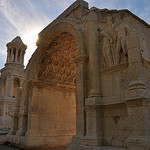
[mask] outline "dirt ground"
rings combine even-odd
[[[4,145],[0,144],[0,150],[21,150],[21,149],[13,147],[14,146]]]
[[[13,146],[9,145],[0,144],[0,150],[24,150],[26,149],[17,148]],[[51,149],[46,149],[47,150],[66,150],[66,148],[53,148]],[[40,149],[40,150],[44,150],[44,149]]]

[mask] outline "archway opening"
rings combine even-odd
[[[20,80],[17,78],[14,79],[13,94],[13,97],[15,97],[16,92],[16,88],[19,87],[20,87]]]
[[[38,66],[38,72],[37,76],[38,80],[38,84],[32,88],[31,109],[31,116],[30,120],[32,120],[30,123],[30,130],[33,131],[45,139],[43,144],[54,147],[62,146],[66,146],[67,143],[71,142],[72,136],[76,134],[76,67],[75,63],[71,60],[77,56],[77,50],[74,38],[70,33],[66,32],[62,32],[58,34],[49,41],[49,44],[46,49],[47,50],[43,50]]]

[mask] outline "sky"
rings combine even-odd
[[[35,50],[36,48],[36,41],[38,37],[38,33],[40,32],[58,16],[74,2],[76,0],[0,0],[0,69],[3,68],[5,63],[6,63],[7,49],[6,45],[7,43],[12,41],[16,36],[20,36],[22,40],[28,47],[26,51],[24,64],[27,65],[28,61]],[[150,24],[150,0],[86,0],[89,4],[90,9],[93,6],[103,10],[104,8],[111,9],[116,9],[118,10],[123,9],[127,9],[145,21],[149,24]]]

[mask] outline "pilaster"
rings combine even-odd
[[[84,108],[85,104],[84,100],[87,95],[86,96],[87,91],[86,86],[87,88],[87,73],[86,68],[87,70],[87,65],[88,57],[86,56],[79,56],[76,58],[72,60],[76,63],[76,78],[77,94],[76,101],[77,113],[76,111],[77,115],[77,127],[76,136],[80,137],[81,135],[81,137],[85,136],[86,127],[85,124],[85,112]]]
[[[15,102],[14,111],[12,117],[12,126],[11,130],[9,134],[14,135],[15,135],[18,130],[19,115],[20,105],[20,99],[22,92],[22,87],[17,87],[16,90],[16,98]]]
[[[19,127],[17,132],[16,135],[23,136],[24,136],[27,130],[28,120],[28,106],[29,90],[28,77],[28,73],[27,71],[25,78],[25,83],[23,87],[23,91],[20,104],[19,119]]]

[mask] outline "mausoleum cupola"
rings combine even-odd
[[[15,64],[15,65],[17,64],[23,66],[24,64],[24,59],[25,51],[27,48],[28,47],[24,44],[19,36],[18,36],[15,38],[10,42],[6,44],[7,48],[7,61],[5,65],[11,65]]]

